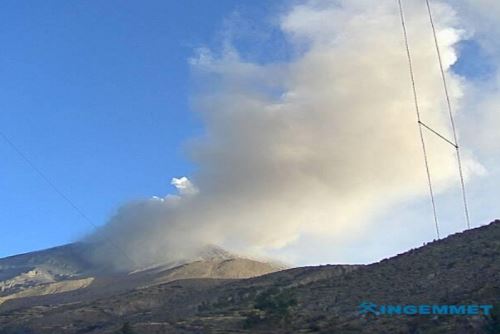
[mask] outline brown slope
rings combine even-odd
[[[76,243],[0,259],[0,306],[2,310],[12,309],[18,307],[34,306],[46,303],[53,304],[101,298],[129,290],[168,282],[173,280],[191,278],[248,278],[279,270],[280,266],[265,262],[261,262],[243,258],[230,253],[219,247],[212,245],[201,247],[189,258],[166,263],[153,265],[148,268],[140,269],[130,273],[113,271],[87,261],[88,255],[92,248],[92,244]]]
[[[383,261],[348,272],[335,278],[327,278],[303,284],[294,285],[277,281],[275,285],[281,292],[274,295],[290,295],[297,300],[297,305],[290,307],[287,328],[267,314],[258,313],[265,319],[256,322],[251,332],[271,330],[275,332],[298,331],[312,332],[339,333],[479,333],[484,331],[485,319],[480,316],[395,316],[361,317],[358,313],[358,305],[365,300],[381,304],[495,304],[500,303],[500,221],[496,221],[488,225],[453,235],[447,238]],[[232,313],[247,316],[255,311],[254,307],[259,299],[259,294],[267,290],[253,291],[251,286],[239,281],[229,294],[220,293],[204,313],[222,316]],[[226,305],[223,301],[234,300]],[[237,296],[248,296],[241,299]]]
[[[129,321],[136,333],[223,333],[228,332],[271,333],[290,332],[355,333],[480,333],[484,331],[485,320],[480,317],[434,316],[362,317],[357,314],[358,304],[363,301],[371,301],[381,304],[435,304],[497,303],[500,297],[500,220],[486,226],[460,233],[372,265],[353,268],[346,266],[330,266],[298,268],[246,280],[182,280],[131,291],[90,302],[27,308],[0,313],[0,326],[6,334],[21,330],[37,329],[37,333],[51,333],[57,328],[59,333],[111,333],[119,328],[125,321]],[[273,298],[290,297],[297,301],[296,306],[291,302],[286,314],[278,318],[272,309],[257,310],[255,306],[261,302],[266,293]]]

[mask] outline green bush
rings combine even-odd
[[[243,327],[248,329],[254,327],[259,324],[273,321],[277,324],[284,325],[290,314],[290,309],[298,303],[295,296],[290,289],[279,289],[275,287],[272,287],[258,294],[255,300],[254,307],[257,311],[247,314]]]
[[[284,318],[288,316],[291,308],[297,304],[297,300],[291,290],[280,290],[276,288],[271,288],[259,294],[256,299],[255,304],[255,308],[264,311],[268,317],[278,318],[280,319]]]

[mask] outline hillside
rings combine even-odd
[[[140,289],[181,279],[202,278],[239,279],[258,276],[285,268],[276,264],[248,259],[230,253],[216,246],[209,246],[203,247],[192,257],[169,263],[162,263],[129,272],[112,270],[89,262],[87,255],[90,246],[80,243],[76,243],[30,253],[0,259],[0,302],[1,310],[14,309],[27,306],[34,306],[45,303],[56,304],[71,302],[75,300],[82,301],[108,297],[129,290]]]
[[[368,266],[325,266],[296,268],[247,279],[232,280],[222,279],[185,279],[134,288],[107,296],[87,299],[69,298],[63,302],[49,301],[16,306],[9,301],[0,308],[0,327],[4,333],[115,333],[127,322],[135,333],[224,333],[228,332],[271,333],[494,333],[492,321],[482,316],[452,316],[448,315],[394,316],[359,315],[358,307],[361,302],[368,301],[384,304],[497,304],[500,299],[500,220],[488,225],[460,233]]]

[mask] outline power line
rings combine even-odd
[[[454,147],[456,148],[457,146],[456,144],[439,133],[424,123],[423,122],[419,122],[419,124],[437,136]]]
[[[429,0],[426,0],[426,5],[433,34],[434,42],[438,60],[443,84],[444,91],[446,99],[447,107],[453,134],[454,138],[457,161],[462,193],[462,197],[464,206],[464,212],[468,229],[470,229],[470,219],[468,206],[465,185],[462,166],[460,151],[458,141],[456,128],[451,104],[448,91],[446,77],[445,72],[443,66],[441,54],[437,38],[436,31],[433,19],[430,5]]]
[[[440,239],[439,226],[433,189],[426,146],[423,133],[419,106],[415,82],[411,55],[409,45],[403,9],[402,5],[401,0],[398,0],[399,12],[400,16],[403,35],[408,63],[410,79],[412,88],[413,98],[419,132],[422,148],[424,159],[425,167],[427,178],[429,191],[433,212],[433,216],[436,230],[437,238]]]
[[[7,144],[26,162],[28,166],[36,172],[38,176],[46,182],[54,191],[61,198],[79,214],[85,221],[96,229],[98,229],[98,227],[77,205],[55,185],[18,147],[12,142],[6,134],[0,131],[0,135]],[[135,261],[131,259],[123,249],[110,239],[107,237],[105,237],[106,241],[114,247],[126,257],[129,262],[135,267],[136,265]]]

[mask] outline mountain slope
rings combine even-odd
[[[206,315],[221,317],[235,314],[245,319],[250,319],[252,332],[261,330],[284,331],[317,331],[327,333],[337,332],[342,333],[482,333],[485,319],[481,316],[386,316],[372,317],[359,315],[358,306],[363,302],[373,302],[379,305],[384,304],[494,304],[500,303],[500,221],[495,221],[489,225],[453,235],[445,239],[430,243],[425,246],[377,263],[359,268],[333,278],[324,278],[314,281],[301,283],[272,281],[272,277],[279,277],[282,273],[273,274],[250,280],[269,279],[270,287],[254,292],[251,284],[240,282],[215,294],[215,298],[206,302],[209,306],[197,316]],[[279,291],[271,292],[271,297],[291,296],[298,302],[295,306],[293,302],[287,310],[287,328],[277,320],[269,310],[256,307],[262,300],[262,295],[274,289]],[[315,274],[322,268],[313,268],[306,276]],[[204,327],[214,326],[210,320]],[[220,302],[225,300],[233,300],[226,304]],[[236,298],[241,295],[249,297]]]
[[[53,248],[41,251],[0,259],[0,305],[4,304],[2,309],[11,309],[27,305],[32,306],[45,303],[61,303],[67,300],[91,300],[96,298],[109,296],[120,292],[138,288],[143,288],[180,279],[197,278],[224,278],[228,279],[247,278],[269,273],[282,269],[279,265],[242,258],[215,246],[204,246],[193,257],[168,263],[164,263],[131,272],[118,272],[97,266],[87,261],[88,245],[78,243]]]
[[[128,321],[134,333],[224,333],[228,332],[269,333],[460,333],[482,333],[486,331],[486,319],[481,316],[362,316],[358,314],[358,305],[365,300],[381,304],[496,304],[500,299],[500,220],[489,225],[467,231],[367,266],[327,266],[296,268],[242,280],[187,279],[141,287],[90,300],[69,299],[62,303],[48,303],[20,308],[0,308],[0,327],[4,333],[75,333],[115,333]]]

